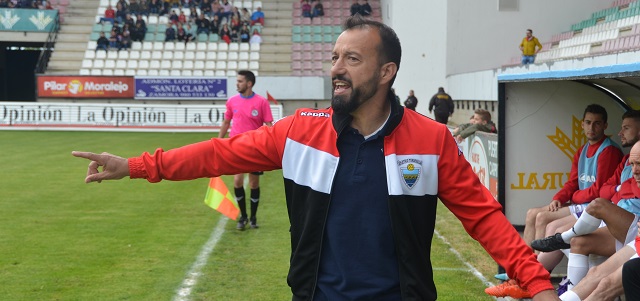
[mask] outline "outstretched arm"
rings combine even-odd
[[[87,159],[91,161],[88,167],[87,175],[85,179],[85,183],[97,182],[99,183],[103,180],[118,180],[130,175],[129,170],[128,159],[107,153],[97,154],[89,152],[72,151],[73,156]],[[100,167],[102,167],[102,171],[100,171]]]

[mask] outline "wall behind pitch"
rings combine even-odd
[[[506,172],[504,182],[506,215],[514,225],[524,225],[526,209],[548,205],[554,195],[568,179],[574,153],[586,142],[581,126],[581,121],[585,107],[594,102],[605,107],[608,113],[608,127],[604,134],[610,135],[615,142],[621,144],[617,135],[620,129],[623,108],[602,93],[588,86],[570,81],[547,81],[545,82],[522,82],[506,84],[505,116],[505,160]]]

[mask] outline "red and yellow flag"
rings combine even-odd
[[[224,182],[219,177],[215,177],[210,179],[207,192],[204,201],[207,205],[223,214],[231,219],[236,220],[239,213],[239,208],[237,203],[235,199],[228,189]]]

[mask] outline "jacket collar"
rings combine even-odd
[[[404,108],[396,101],[395,97],[390,90],[387,95],[387,101],[391,106],[391,110],[388,122],[382,131],[382,136],[388,136],[398,125],[402,119],[404,112]],[[339,114],[334,112],[332,108],[331,109],[332,122],[334,127],[339,137],[342,134],[343,130],[349,126],[352,120],[352,116],[349,114]]]

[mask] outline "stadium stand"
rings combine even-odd
[[[572,25],[569,31],[553,35],[550,41],[543,44],[543,48],[536,57],[536,63],[542,63],[571,58],[577,58],[636,50],[640,49],[640,0],[617,0],[612,2],[612,7],[595,12],[587,19]],[[506,66],[520,64],[520,58],[513,57]]]

